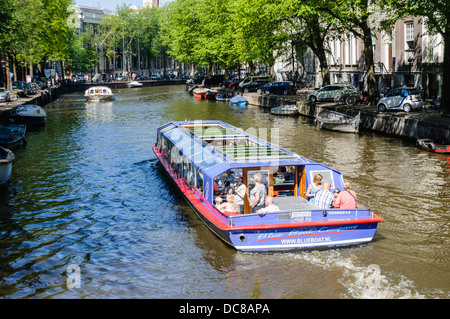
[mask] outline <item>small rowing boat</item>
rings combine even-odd
[[[2,185],[6,183],[9,179],[12,171],[12,162],[14,161],[15,157],[12,151],[9,150],[0,146],[0,185]]]
[[[270,111],[271,114],[282,115],[296,115],[299,113],[297,105],[293,104],[294,105],[284,105],[276,107],[271,108]]]
[[[194,98],[199,99],[206,99],[207,95],[207,94],[209,90],[204,88],[196,88],[193,90],[193,94]]]
[[[245,106],[248,102],[248,100],[244,97],[238,94],[239,95],[237,95],[230,99],[229,103],[230,105],[241,106]]]
[[[33,129],[36,129],[46,124],[46,113],[44,109],[37,105],[25,104],[27,105],[21,105],[16,108],[12,111],[11,119],[12,123],[17,124],[24,124],[27,126],[27,130],[30,131]]]
[[[417,139],[416,144],[422,149],[432,152],[442,154],[450,154],[450,145],[446,145],[438,143],[428,138],[420,138],[422,139]]]
[[[22,124],[10,124],[8,125],[0,125],[0,146],[11,150],[15,150],[21,146],[26,144],[25,138],[26,130],[26,125]]]
[[[319,112],[315,119],[315,123],[319,125],[319,128],[324,129],[337,131],[344,132],[350,132],[355,133],[359,132],[360,113],[355,117],[350,116],[345,114],[329,110],[324,110]]]

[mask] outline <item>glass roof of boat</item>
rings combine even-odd
[[[219,124],[205,124],[195,125],[182,122],[181,125],[171,123],[159,130],[165,135],[181,152],[199,166],[208,169],[225,162],[229,166],[235,163],[246,164],[255,166],[262,165],[270,165],[281,160],[291,160],[298,164],[307,162],[308,160],[297,155],[258,139],[236,128]]]

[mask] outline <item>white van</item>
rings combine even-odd
[[[267,82],[270,82],[270,77],[268,76],[251,76],[244,78],[244,80],[239,83],[239,88],[241,88],[245,85],[256,81],[263,81],[267,80]]]

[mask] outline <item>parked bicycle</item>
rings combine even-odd
[[[335,96],[334,100],[336,103],[343,104],[350,106],[357,104],[366,104],[367,102],[367,95],[357,90],[345,90],[347,91],[342,91],[338,94]]]
[[[440,104],[441,102],[440,98],[434,98],[434,99],[426,101],[423,106],[423,110],[424,109],[426,113],[432,113],[439,112],[440,108]]]

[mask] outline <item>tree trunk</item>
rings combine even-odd
[[[367,82],[368,98],[371,105],[376,97],[377,85],[376,81],[374,63],[373,46],[371,30],[368,24],[367,20],[361,23],[361,28],[363,32],[363,38],[362,38],[364,45],[365,69]]]
[[[10,55],[6,54],[6,68],[5,72],[6,80],[6,84],[7,90],[12,90],[11,80],[10,73],[10,61],[9,56]]]

